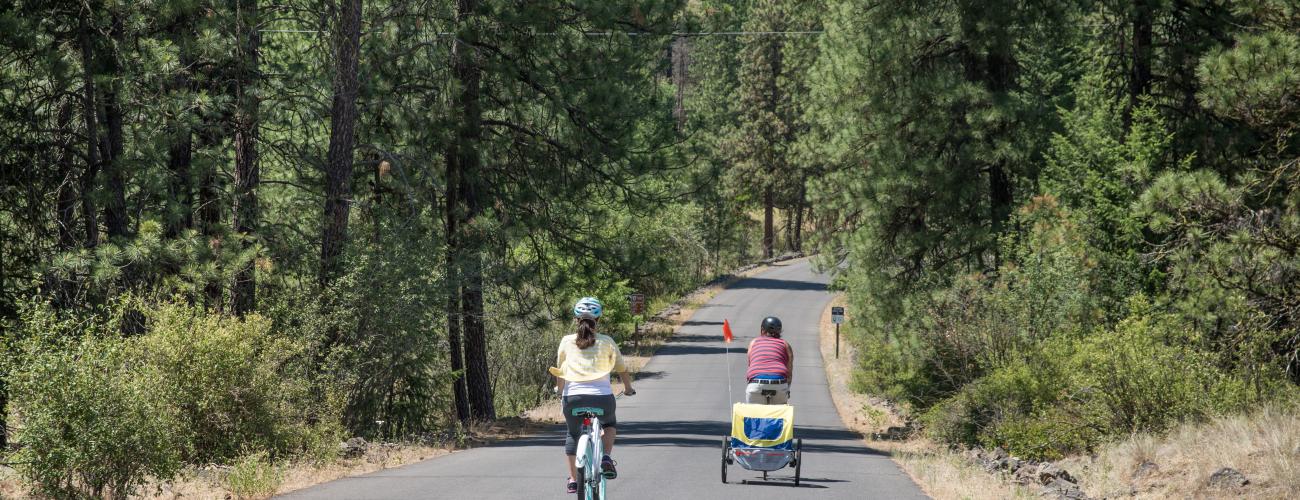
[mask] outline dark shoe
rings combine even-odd
[[[609,456],[607,455],[602,458],[602,474],[606,479],[611,480],[617,478],[616,462]]]
[[[578,489],[578,484],[573,478],[569,478],[567,484],[567,493],[572,494],[576,494]]]

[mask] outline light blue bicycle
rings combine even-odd
[[[599,500],[606,497],[606,479],[602,473],[601,466],[603,458],[602,432],[599,417],[604,415],[603,409],[588,407],[579,407],[571,409],[571,415],[582,418],[582,433],[578,439],[575,461],[578,476],[574,479],[578,484],[577,496],[578,500]]]

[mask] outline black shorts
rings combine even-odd
[[[565,449],[566,455],[576,455],[577,440],[582,431],[582,425],[581,418],[571,415],[571,408],[588,407],[603,409],[604,414],[598,417],[601,427],[617,427],[615,396],[611,395],[575,395],[563,397],[562,408],[567,427],[567,432],[565,442]]]

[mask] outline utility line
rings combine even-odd
[[[630,36],[665,37],[696,37],[719,36],[807,36],[824,34],[824,31],[728,31],[706,32],[680,32],[662,33],[640,32],[618,32],[607,31],[603,32],[580,32],[581,35],[593,37],[602,36],[617,36],[621,35]],[[258,32],[265,33],[330,33],[326,30],[276,29],[263,29]],[[526,33],[526,35],[541,36],[554,36],[567,35],[572,33],[552,32],[545,32],[541,33]],[[455,36],[457,33],[447,32],[437,32],[434,36]],[[379,31],[372,31],[373,34]]]

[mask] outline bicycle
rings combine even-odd
[[[596,500],[607,499],[606,490],[606,480],[602,468],[602,462],[604,458],[602,431],[598,418],[604,414],[603,409],[590,407],[579,407],[571,409],[571,415],[582,418],[581,433],[577,445],[575,460],[576,474],[574,480],[578,483],[577,500]],[[620,393],[616,398],[636,395],[635,390]]]
[[[606,497],[606,480],[601,470],[601,463],[603,459],[603,445],[601,437],[602,433],[599,419],[604,413],[602,409],[589,407],[580,407],[571,409],[571,415],[582,418],[582,432],[578,442],[575,460],[577,475],[574,479],[578,484],[577,496],[578,500],[599,500]]]

